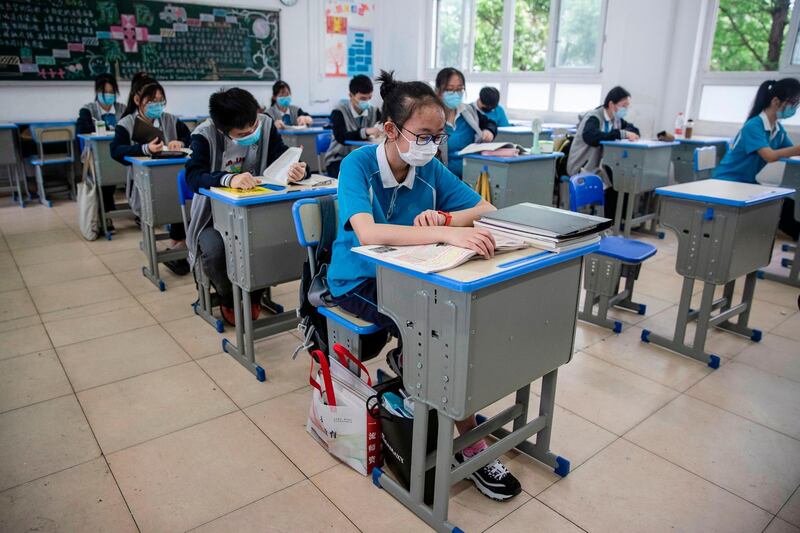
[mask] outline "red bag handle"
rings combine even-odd
[[[321,350],[316,350],[311,353],[311,366],[310,370],[309,383],[322,394],[322,389],[319,383],[314,378],[313,370],[315,361],[319,363],[325,386],[325,392],[329,406],[336,406],[335,396],[333,386],[328,360],[326,355]]]
[[[371,387],[372,385],[371,378],[368,370],[363,363],[350,352],[347,348],[338,343],[333,345],[333,351],[337,354],[342,365],[348,368],[348,360],[353,362],[363,373],[367,378],[367,385]]]

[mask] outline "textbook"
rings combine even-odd
[[[284,125],[283,130],[288,131],[303,130],[308,129],[308,125]]]
[[[354,252],[390,263],[425,274],[442,271],[457,267],[478,255],[472,250],[451,245],[440,243],[436,244],[405,246],[373,245],[362,246],[352,248]],[[526,243],[519,239],[503,236],[495,236],[496,246],[495,250],[497,254],[527,247]]]
[[[262,187],[256,187],[248,190],[226,187],[212,187],[209,189],[221,195],[235,200],[239,200],[247,198],[257,198],[273,194],[280,193],[282,189]]]
[[[490,142],[488,143],[472,143],[461,150],[458,154],[462,156],[472,154],[495,151],[502,149],[513,149],[517,151],[517,154],[528,154],[528,149],[520,145],[509,142]]]
[[[480,221],[475,221],[474,226],[486,229],[492,233],[496,240],[499,238],[515,238],[521,240],[530,246],[536,248],[557,253],[566,251],[596,242],[599,242],[600,238],[599,234],[593,233],[568,239],[556,239],[535,235],[521,231],[506,229],[501,229],[491,225],[483,223]]]
[[[164,136],[163,132],[159,129],[137,117],[134,124],[134,127],[131,139],[134,143],[141,144],[148,144],[157,138],[159,138],[163,140]]]
[[[476,224],[489,228],[494,228],[504,231],[522,232],[526,234],[558,240],[562,240],[586,235],[599,232],[611,226],[613,220],[605,218],[531,203],[521,203],[484,214]]]
[[[288,186],[288,175],[289,167],[293,164],[299,162],[302,152],[302,147],[289,147],[282,155],[265,169],[259,183],[283,186]]]
[[[289,186],[298,186],[314,188],[315,187],[320,187],[328,185],[333,186],[337,186],[338,180],[331,177],[318,174],[313,174],[307,178],[297,182],[288,183]]]

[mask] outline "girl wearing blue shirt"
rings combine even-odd
[[[794,116],[800,101],[800,81],[794,78],[765,81],[759,88],[747,120],[734,139],[732,145],[714,172],[713,178],[748,183],[757,183],[756,175],[768,164],[787,157],[800,156],[800,147],[793,144],[780,121]],[[794,199],[784,199],[779,228],[796,241],[800,235],[800,223],[794,220]]]
[[[497,134],[497,125],[485,115],[479,112],[475,106],[464,104],[465,80],[464,75],[458,70],[454,68],[444,68],[436,75],[436,86],[438,95],[445,104],[445,116],[446,120],[445,131],[448,135],[447,143],[441,145],[439,149],[443,161],[451,172],[461,178],[464,158],[457,153],[472,143],[491,142]]]
[[[338,230],[327,275],[330,289],[337,305],[356,316],[382,326],[398,339],[398,347],[388,353],[387,362],[398,375],[402,375],[402,340],[396,324],[377,310],[376,267],[351,250],[358,245],[422,245],[442,242],[470,249],[487,258],[493,257],[495,244],[490,232],[472,227],[473,221],[494,208],[460,180],[435,158],[437,147],[447,140],[444,104],[425,82],[401,82],[394,80],[392,73],[382,72],[379,78],[383,107],[385,141],[381,144],[362,147],[344,158],[340,168],[338,192]],[[499,461],[494,461],[471,476],[480,492],[493,499],[508,500],[522,491],[519,482]],[[455,456],[460,463],[487,448],[485,441],[480,440]],[[456,424],[462,434],[477,426],[474,416]]]

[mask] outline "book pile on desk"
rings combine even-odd
[[[584,214],[531,203],[522,203],[488,213],[474,223],[475,226],[489,230],[494,236],[496,240],[512,238],[521,240],[530,246],[553,252],[562,252],[599,241],[599,233],[611,226],[611,219]]]

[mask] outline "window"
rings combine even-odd
[[[602,87],[598,84],[574,84],[558,83],[555,88],[554,111],[582,113],[595,107],[602,103]]]
[[[499,72],[501,68],[502,48],[501,44],[503,40],[502,35],[504,11],[504,0],[476,0],[475,33],[472,70],[476,72]]]
[[[559,8],[558,21],[558,27],[555,66],[562,68],[581,68],[592,67],[598,63],[598,53],[601,35],[602,7],[600,0],[561,0]]]
[[[550,87],[550,83],[508,83],[507,106],[512,109],[539,110],[547,110],[549,106]]]
[[[464,44],[466,39],[464,20],[469,20],[469,0],[438,0],[436,6],[436,46],[435,65],[462,67],[466,64]]]
[[[515,4],[514,19],[514,35],[512,65],[512,71],[545,71],[547,45],[549,30],[549,22],[550,0],[517,0]]]
[[[747,86],[706,85],[702,91],[701,104],[699,110],[699,119],[707,121],[743,123],[756,93],[757,87]]]

